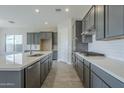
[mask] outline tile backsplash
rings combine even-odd
[[[113,40],[109,41],[96,41],[96,38],[95,37],[97,36],[93,35],[93,42],[91,43],[89,43],[88,48],[89,51],[92,51],[105,54],[107,57],[119,60],[124,61],[124,39]]]

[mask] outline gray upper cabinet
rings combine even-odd
[[[104,39],[104,6],[102,5],[96,5],[95,8],[95,22],[96,36],[96,40],[100,40]]]
[[[40,40],[43,39],[52,39],[52,33],[50,32],[34,32],[30,33],[27,33],[27,44],[36,44],[34,45],[39,44],[40,44]]]
[[[41,36],[40,38],[40,32],[36,32],[38,33],[34,33],[34,44],[40,44],[40,40]]]
[[[87,14],[86,18],[85,16],[85,31],[87,31],[90,27],[90,14]]]
[[[93,29],[95,25],[94,16],[95,18],[95,10],[93,6],[90,12],[90,29]]]
[[[91,8],[83,19],[82,22],[82,43],[87,43],[92,42],[92,36],[91,32],[94,30],[95,26],[95,20],[94,22],[95,14],[94,10],[95,11],[94,6],[93,5]]]
[[[96,40],[106,40],[120,38],[120,36],[123,37],[124,35],[124,26],[123,28],[124,24],[124,6],[122,5],[109,5],[105,6],[101,5],[97,5],[96,7],[95,5],[95,20],[96,28],[95,26],[96,30],[95,28],[96,32]]]
[[[86,15],[84,19],[85,19],[85,31],[92,31],[94,29],[95,23],[94,19],[95,17],[95,11],[94,6],[92,6],[88,13]]]
[[[41,39],[52,39],[52,33],[50,32],[41,32]]]
[[[27,44],[39,44],[40,42],[40,32],[35,32],[37,33],[27,33]]]
[[[45,39],[46,37],[46,33],[45,32],[41,32],[41,39]]]
[[[33,44],[34,40],[33,42],[33,33],[27,33],[27,44]]]
[[[122,5],[108,5],[110,6],[106,6],[106,31],[105,29],[106,33],[105,31],[106,35],[107,39],[109,37],[115,36],[124,35],[124,27],[123,29],[124,23],[124,6]]]

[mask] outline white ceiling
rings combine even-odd
[[[91,6],[89,5],[6,5],[2,6],[1,4],[0,9],[0,27],[27,27],[38,28],[36,29],[41,28],[52,28],[57,26],[57,24],[58,24],[67,19],[67,18],[82,19],[82,18],[86,13]],[[62,11],[60,12],[56,12],[55,9],[58,8],[62,9]],[[38,14],[33,10],[38,9],[40,10],[40,13]],[[68,8],[71,10],[68,13],[63,9]],[[13,21],[16,23],[12,24],[11,24],[7,21]],[[48,25],[45,25],[44,22],[47,21],[48,23]]]

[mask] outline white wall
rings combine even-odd
[[[58,25],[58,61],[62,61],[67,63],[70,64],[71,62],[71,58],[72,46],[71,41],[72,43],[72,39],[71,35],[72,37],[71,23],[71,19],[69,19],[65,21]]]
[[[94,34],[93,37],[93,42],[88,44],[90,45],[88,46],[89,50],[89,51],[93,51],[101,53],[103,53],[108,57],[119,60],[124,61],[124,39],[115,40],[109,41],[96,41],[95,36]]]

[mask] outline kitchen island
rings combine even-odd
[[[52,65],[52,51],[46,51],[42,52],[42,51],[40,52],[34,52],[33,55],[29,55],[29,53],[22,53],[10,54],[2,56],[0,56],[0,87],[3,88],[3,87],[8,88],[27,88],[25,87],[29,88],[36,87],[36,88],[41,87],[41,86],[47,75],[50,70],[50,69]],[[41,55],[36,55],[39,54]]]

